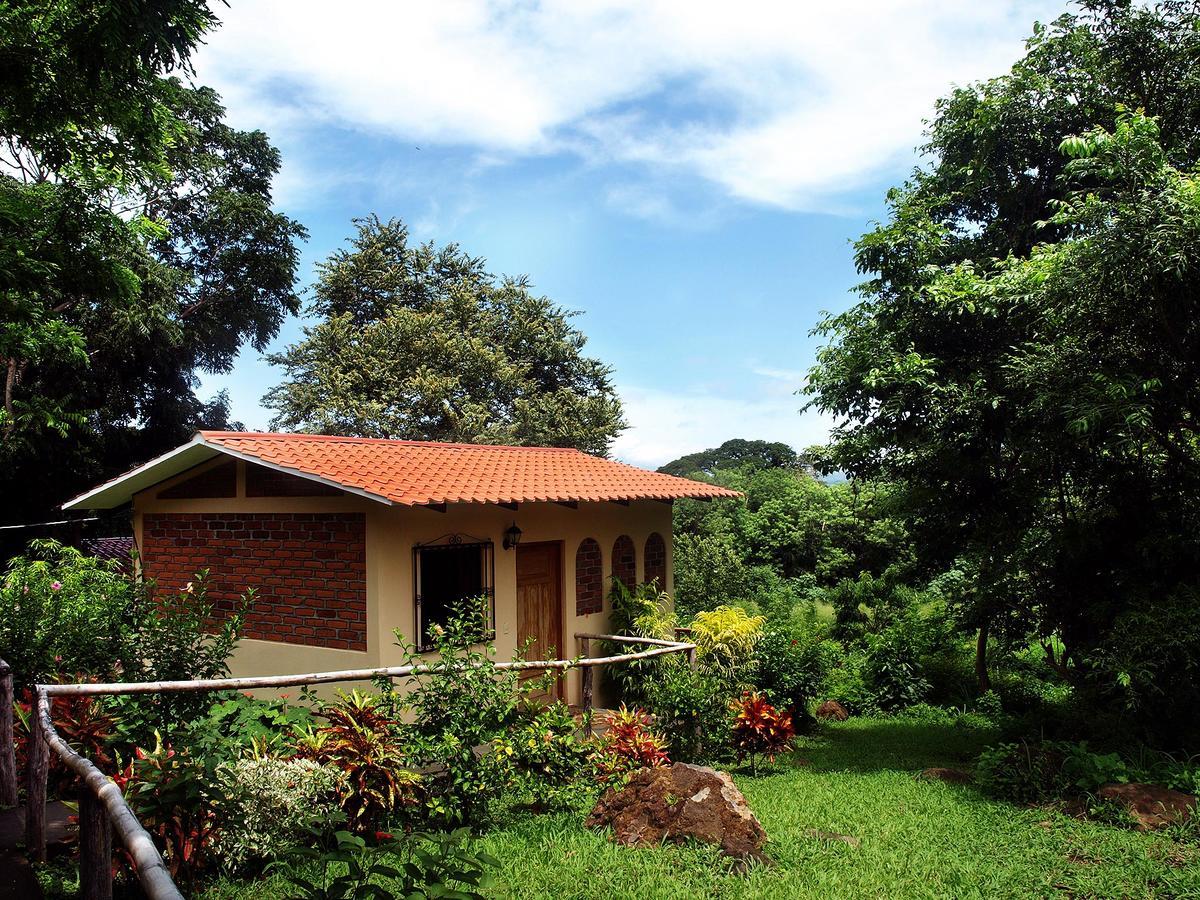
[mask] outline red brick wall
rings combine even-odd
[[[604,591],[601,549],[597,541],[592,538],[586,538],[580,544],[577,551],[575,565],[576,589],[576,615],[582,615],[602,612]]]
[[[665,542],[661,535],[656,532],[647,537],[644,553],[644,580],[648,583],[656,581],[659,591],[666,590],[666,551]]]
[[[257,589],[257,598],[246,618],[244,636],[248,638],[362,651],[366,651],[365,518],[362,513],[336,514],[286,513],[147,513],[143,518],[141,561],[145,575],[156,580],[161,590],[174,591],[183,588],[200,569],[210,569],[209,597],[221,612],[228,613],[247,586]]]
[[[626,535],[622,535],[614,541],[612,561],[612,575],[619,580],[631,591],[637,586],[636,565],[636,550],[632,539]]]

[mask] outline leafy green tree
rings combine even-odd
[[[0,253],[0,458],[7,520],[26,521],[44,516],[81,487],[177,444],[198,426],[220,427],[229,421],[225,398],[205,402],[196,397],[197,373],[226,371],[244,344],[264,350],[286,316],[299,310],[294,285],[302,227],[272,209],[271,183],[280,156],[261,132],[239,132],[223,124],[224,111],[212,90],[185,85],[190,54],[215,20],[206,3],[184,0],[114,4],[85,0],[5,4],[0,14]]]
[[[526,278],[493,278],[482,259],[469,256],[457,246],[411,245],[407,229],[398,219],[385,222],[373,217],[357,221],[350,248],[338,250],[319,266],[310,314],[322,320],[306,329],[304,340],[268,358],[286,372],[286,380],[268,393],[263,402],[277,411],[273,427],[322,433],[408,439],[575,447],[602,455],[625,426],[609,367],[582,353],[587,338],[569,322],[572,314],[532,292]]]
[[[797,452],[785,443],[756,440],[730,439],[718,447],[683,456],[659,468],[659,472],[684,477],[697,474],[712,476],[719,469],[733,469],[748,465],[756,467],[777,468],[787,468],[797,466],[800,460]]]
[[[900,194],[893,221],[859,242],[859,266],[881,273],[863,287],[864,301],[821,327],[833,339],[812,375],[815,403],[847,422],[835,432],[834,459],[849,473],[899,479],[909,487],[917,531],[976,566],[978,586],[964,614],[982,628],[997,619],[1045,637],[1048,659],[1105,710],[1129,712],[1140,726],[1152,723],[1159,740],[1179,739],[1200,699],[1200,680],[1192,662],[1200,648],[1132,660],[1119,648],[1195,639],[1174,627],[1183,597],[1194,596],[1197,584],[1200,453],[1200,342],[1197,273],[1200,269],[1200,182],[1193,172],[1192,126],[1177,120],[1163,130],[1152,117],[1117,106],[1102,125],[1058,136],[1064,162],[1053,202],[1042,206],[1044,242],[1025,249],[1013,239],[1004,258],[982,256],[979,235],[962,242],[963,223],[936,213],[918,183]],[[1134,13],[1117,8],[1093,30],[1100,48],[1143,33],[1149,20],[1162,28],[1179,26],[1172,7]],[[1143,80],[1153,84],[1172,67],[1150,58],[1156,65]],[[1110,96],[1122,100],[1125,85],[1109,83]],[[1013,225],[996,220],[988,225],[996,235]],[[1187,87],[1161,84],[1168,96]]]

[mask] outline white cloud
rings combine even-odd
[[[814,411],[800,413],[805,398],[765,391],[748,400],[699,391],[673,392],[655,388],[624,386],[619,389],[630,428],[618,438],[613,447],[613,456],[632,464],[655,468],[686,454],[718,446],[726,440],[737,438],[783,441],[798,449],[825,442],[832,424],[832,419]]]
[[[1061,11],[1061,0],[968,3],[955,0],[845,0],[837,3],[744,1],[736,5],[692,0],[447,0],[419,4],[346,0],[336,4],[283,0],[235,0],[198,60],[201,79],[222,90],[236,123],[299,136],[326,123],[428,145],[470,146],[490,159],[571,152],[592,163],[633,164],[705,178],[735,198],[793,209],[831,208],[838,195],[908,158],[934,102],[950,85],[996,75],[1012,63],[1035,18],[1047,19]]]

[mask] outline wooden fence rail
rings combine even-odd
[[[45,860],[45,812],[49,755],[52,750],[82,781],[79,822],[81,890],[84,900],[112,900],[111,848],[113,831],[132,858],[141,887],[148,900],[183,900],[150,836],[133,813],[116,783],[71,747],[55,732],[51,710],[53,696],[88,696],[265,689],[353,681],[402,678],[436,673],[442,669],[426,664],[412,665],[276,676],[179,681],[91,684],[39,684],[34,686],[35,712],[31,717],[26,780],[26,847],[30,857],[40,862]],[[689,643],[626,636],[577,633],[582,653],[575,659],[502,662],[494,664],[495,669],[533,671],[582,669],[584,711],[590,728],[593,698],[593,670],[599,667],[683,652],[694,665],[696,646]],[[8,739],[0,749],[0,803],[10,795],[16,803],[15,763],[11,762],[10,781],[4,782],[4,754],[12,761],[12,673],[0,660],[0,702],[9,697],[0,713],[0,741],[5,734],[4,718],[7,714]],[[592,640],[649,645],[650,649],[603,657],[589,656]]]

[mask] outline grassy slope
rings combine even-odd
[[[613,845],[604,836],[582,828],[582,814],[524,815],[491,830],[482,840],[483,848],[503,861],[492,895],[517,898],[636,898],[1089,897],[1200,897],[1200,849],[1168,838],[1096,823],[1080,822],[1043,810],[1027,810],[983,799],[973,788],[918,781],[914,773],[931,765],[965,766],[990,736],[957,729],[897,720],[858,720],[827,728],[820,737],[803,739],[797,752],[760,777],[735,776],[772,840],[767,848],[776,863],[738,876],[712,849],[695,846],[634,850]],[[212,898],[277,896],[278,884],[222,885],[205,895]],[[809,836],[810,830],[858,837],[859,847]]]
[[[490,832],[485,847],[505,862],[496,895],[527,898],[683,897],[1028,897],[1033,896],[1200,897],[1200,854],[1169,839],[1105,825],[1080,822],[1041,810],[1025,810],[983,799],[971,788],[918,781],[913,774],[932,765],[963,765],[986,737],[955,729],[895,721],[859,720],[828,728],[821,737],[805,739],[797,755],[778,764],[774,774],[736,778],[770,836],[769,851],[776,863],[741,876],[728,873],[712,853],[692,847],[649,851],[624,849],[582,829],[570,816],[530,818]],[[816,839],[805,833],[812,829],[860,838],[860,847]]]

